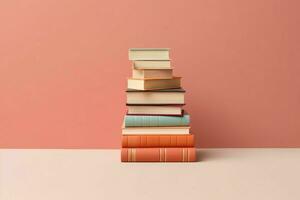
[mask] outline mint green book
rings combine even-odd
[[[165,116],[145,115],[126,115],[124,121],[125,128],[126,127],[154,127],[173,126],[188,126],[190,123],[190,116],[187,114],[182,115],[184,116]]]

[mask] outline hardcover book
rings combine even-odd
[[[169,60],[169,49],[167,48],[133,48],[129,49],[129,60]]]
[[[171,69],[171,65],[170,60],[135,60],[137,61],[133,61],[133,68],[136,69]]]
[[[186,126],[178,126],[176,127],[123,127],[122,130],[122,134],[125,135],[185,135],[190,134],[189,129],[190,131],[190,127]]]
[[[184,112],[183,113],[182,105],[173,105],[175,106],[169,105],[164,106],[162,105],[151,106],[135,105],[127,105],[128,111],[127,110],[127,115],[165,115],[178,116],[182,116]]]
[[[190,123],[190,118],[189,114],[185,113],[182,117],[178,116],[165,116],[145,115],[141,115],[137,116],[133,115],[125,115],[124,119],[124,123],[125,127],[150,127],[175,126],[188,126]]]
[[[152,90],[167,89],[180,88],[181,86],[181,77],[174,77],[171,79],[134,79],[132,78],[128,79],[128,87],[129,89],[144,90]]]
[[[147,91],[149,90],[144,91],[131,89],[127,89],[126,93],[127,97],[127,104],[139,104],[146,105],[169,104],[167,105],[173,104],[177,105],[178,104],[184,104],[184,98],[185,90],[181,89],[171,89],[163,90]]]
[[[196,160],[196,149],[194,148],[122,148],[121,153],[121,161],[124,162],[195,162]]]
[[[190,135],[136,135],[122,136],[122,147],[125,148],[135,148],[164,147],[193,147],[195,143],[195,139],[193,134],[188,134]]]
[[[171,79],[173,78],[172,73],[172,69],[159,69],[161,70],[155,69],[144,69],[146,70],[133,69],[132,72],[132,78],[135,79]]]

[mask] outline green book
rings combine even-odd
[[[145,115],[126,115],[124,121],[125,128],[126,127],[154,127],[173,126],[188,126],[190,123],[190,116],[186,113],[182,116],[165,116]]]

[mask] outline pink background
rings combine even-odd
[[[201,147],[300,147],[300,54],[300,16],[299,12],[300,4],[298,0],[196,0],[192,1],[166,0],[128,0],[124,1],[72,0],[11,0],[0,1],[0,147],[21,148],[117,148],[120,143],[120,128],[125,108],[125,98],[126,78],[130,76],[131,65],[128,59],[127,50],[131,47],[171,47],[171,56],[176,75],[183,77],[183,85],[187,92],[186,98],[187,108],[192,118],[192,130],[197,136],[197,144]]]

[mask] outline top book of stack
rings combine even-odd
[[[169,55],[169,49],[167,48],[132,48],[130,49],[129,50],[129,60],[133,61],[133,68],[136,69],[171,69],[171,67]]]

